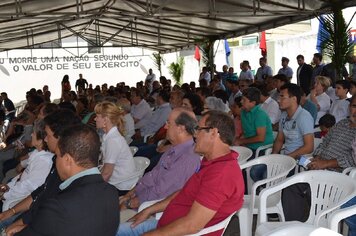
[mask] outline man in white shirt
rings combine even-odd
[[[234,80],[228,79],[226,84],[229,91],[230,89],[231,93],[231,94],[228,101],[230,106],[234,105],[234,101],[236,97],[242,96],[242,92],[240,90],[239,86],[239,82],[236,80]]]
[[[208,70],[208,67],[203,67],[199,77],[199,81],[203,80],[203,79],[207,81],[207,85],[209,85],[211,80],[211,76]]]
[[[349,115],[349,106],[350,102],[347,99],[347,95],[349,91],[350,87],[350,85],[349,81],[345,80],[340,80],[335,82],[335,95],[338,97],[333,102],[330,108],[329,113],[333,115],[335,118],[337,124],[340,120],[347,118]]]
[[[164,126],[168,118],[170,111],[171,113],[171,108],[169,102],[169,94],[165,91],[163,90],[159,92],[159,93],[156,100],[157,107],[150,118],[148,120],[146,124],[141,128],[139,132],[142,137],[156,133],[160,128]]]
[[[239,80],[248,80],[253,81],[254,79],[254,77],[252,72],[249,67],[249,62],[247,61],[243,61],[241,64],[241,68],[242,72],[241,70],[239,77]]]
[[[275,100],[270,97],[265,85],[260,85],[256,87],[261,91],[261,107],[268,115],[270,119],[273,126],[273,129],[276,130],[278,129],[278,125],[280,118],[281,114],[281,110],[279,109],[279,105]]]
[[[131,101],[132,105],[131,110],[131,114],[134,120],[135,124],[135,129],[139,129],[144,126],[151,115],[152,111],[148,103],[143,99],[143,95],[141,91],[137,89],[132,89],[131,92]]]

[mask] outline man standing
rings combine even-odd
[[[312,66],[309,65],[304,62],[304,56],[302,55],[298,55],[297,58],[297,62],[299,66],[297,70],[297,83],[303,90],[306,94],[307,96],[310,92],[310,89],[312,85],[311,83],[311,79],[313,70]]]
[[[79,79],[76,81],[75,88],[77,92],[77,93],[81,94],[82,91],[86,91],[84,90],[88,87],[88,83],[87,80],[83,78],[82,74],[79,74]]]
[[[249,62],[245,60],[246,61],[243,61],[240,65],[242,66],[240,66],[242,71],[241,71],[239,76],[239,80],[249,80],[253,82],[254,78],[252,71],[251,71],[249,66]]]
[[[202,68],[202,72],[200,74],[199,78],[199,82],[202,82],[200,81],[205,80],[207,85],[209,85],[211,81],[211,74],[209,73],[208,66],[207,68],[206,66]]]
[[[146,77],[145,81],[145,85],[149,88],[149,92],[152,92],[152,87],[153,81],[157,80],[156,79],[156,75],[154,74],[152,69],[149,69],[149,73]]]
[[[283,74],[290,80],[292,78],[293,74],[293,70],[288,66],[289,62],[289,59],[286,57],[282,57],[281,62],[282,67],[278,72],[278,74]]]
[[[315,53],[313,56],[313,64],[315,64],[315,65],[312,72],[312,78],[311,85],[314,85],[315,81],[315,77],[321,75],[322,69],[323,71],[324,64],[322,62],[322,54],[320,53]]]
[[[43,203],[36,216],[31,223],[16,235],[20,236],[25,235],[30,236],[51,235],[55,236],[64,235],[70,236],[81,235],[114,235],[119,223],[119,216],[118,207],[114,207],[117,203],[117,192],[115,188],[104,181],[97,166],[100,150],[100,142],[99,137],[95,130],[85,125],[78,125],[69,127],[63,131],[58,143],[56,151],[56,165],[59,176],[63,182],[59,187],[60,191],[54,198],[48,199]],[[97,220],[102,218],[106,220]]]
[[[295,84],[289,83],[282,86],[280,90],[280,95],[278,101],[280,108],[282,111],[281,117],[279,123],[279,130],[276,138],[274,143],[272,153],[279,154],[284,143],[285,153],[286,154],[296,159],[298,159],[302,155],[311,153],[313,151],[314,135],[314,121],[312,117],[309,112],[305,110],[300,106],[301,94],[301,90],[299,86]]]
[[[260,67],[257,70],[256,75],[255,77],[256,81],[261,82],[265,81],[268,76],[272,76],[272,68],[267,65],[267,59],[265,57],[261,57],[259,60]]]
[[[228,67],[229,66],[225,65],[222,68],[223,72],[219,72],[218,74],[220,77],[223,85],[226,87],[226,82],[230,75],[229,76]]]
[[[200,169],[191,177],[181,190],[173,194],[162,201],[142,211],[133,218],[133,223],[121,224],[117,235],[123,236],[128,235],[141,235],[146,231],[155,230],[146,234],[148,235],[186,235],[196,233],[202,229],[218,223],[240,209],[243,203],[244,187],[242,173],[237,163],[237,154],[229,149],[234,139],[234,123],[231,117],[222,112],[214,111],[209,111],[204,114],[196,128],[195,136],[196,140],[195,152],[204,155]],[[158,222],[154,219],[147,219],[154,213],[164,211],[163,215]],[[210,234],[211,235],[221,235],[222,229]]]

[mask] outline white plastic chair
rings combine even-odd
[[[329,229],[320,227],[319,228],[312,225],[310,225],[302,223],[296,223],[294,224],[290,224],[272,231],[262,235],[265,236],[292,236],[296,235],[307,236],[341,236],[341,235]]]
[[[214,225],[203,229],[196,234],[190,234],[186,236],[196,236],[203,235],[217,231],[223,229],[222,236],[233,215],[235,215],[235,213],[233,213],[224,220]],[[138,213],[139,212],[152,205],[162,200],[161,198],[160,200],[148,201],[142,203],[138,209]],[[158,221],[160,219],[163,213],[164,212],[158,212],[160,213],[156,213],[155,217]]]
[[[245,169],[250,168],[254,166],[263,164],[266,165],[267,171],[267,175],[266,179],[261,180],[254,183],[249,191],[250,195],[244,195],[244,203],[242,207],[236,214],[239,218],[240,230],[240,234],[246,236],[252,235],[252,228],[253,214],[258,214],[258,205],[257,205],[259,196],[257,196],[257,190],[260,186],[264,186],[268,188],[273,186],[284,180],[288,174],[296,165],[296,161],[292,157],[284,155],[278,154],[272,154],[268,155],[265,155],[250,161],[242,165],[241,164],[241,169]],[[284,217],[282,207],[280,200],[280,194],[278,193],[269,199],[268,209],[268,213],[278,213],[283,221]]]
[[[336,232],[339,232],[339,223],[346,218],[347,218],[356,214],[356,205],[351,206],[346,208],[336,210],[331,214],[330,215],[328,219],[328,228]]]
[[[238,162],[240,165],[244,163],[250,158],[252,157],[253,153],[254,152],[250,149],[246,147],[242,146],[230,146],[230,149],[238,153],[238,155],[239,153]]]
[[[334,231],[339,232],[339,222],[346,218],[356,214],[356,205],[354,205],[346,208],[336,210],[332,213],[328,219],[328,228],[329,228]],[[350,168],[345,168],[343,172],[342,173],[350,176],[351,178],[356,179],[356,168],[354,167],[348,167]],[[348,228],[346,224],[344,224],[343,229],[343,233],[347,235],[346,229]]]
[[[256,158],[260,156],[260,152],[265,151],[264,155],[268,155],[271,154],[272,150],[273,144],[266,144],[268,145],[264,145],[257,148],[255,154],[255,158]]]
[[[138,157],[133,157],[135,164],[135,166],[136,170],[129,176],[125,179],[123,179],[115,183],[113,183],[114,186],[118,186],[119,183],[125,182],[129,180],[136,179],[136,180],[132,186],[131,185],[130,189],[119,189],[122,190],[130,190],[135,186],[137,182],[143,175],[145,170],[149,165],[150,164],[150,160],[149,159],[145,157],[141,157],[137,156]]]
[[[325,226],[327,223],[328,214],[329,214],[356,195],[356,182],[351,178],[340,173],[326,170],[315,170],[313,171],[308,171],[302,172],[289,178],[277,185],[264,190],[260,193],[259,217],[257,230],[255,235],[258,236],[264,235],[268,232],[272,231],[280,227],[295,223],[295,221],[285,222],[267,222],[267,198],[276,193],[292,185],[299,183],[306,183],[310,185],[311,193],[311,205],[308,220],[304,223],[318,227]]]

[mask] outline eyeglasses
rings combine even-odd
[[[209,130],[215,128],[213,127],[201,127],[197,126],[193,128],[195,129],[194,130],[195,132],[203,130]]]

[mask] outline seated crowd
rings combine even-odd
[[[304,56],[298,55],[298,85],[290,82],[293,71],[288,65],[289,59],[282,57],[282,67],[274,77],[265,57],[260,59],[260,66],[254,78],[247,60],[242,62],[240,75],[235,74],[233,68],[223,67],[223,72],[210,72],[204,66],[197,88],[194,82],[174,86],[163,76],[157,81],[150,70],[149,80],[139,82],[132,88],[120,82],[114,87],[106,84],[94,88],[80,75],[75,87],[76,91],[71,91],[68,75],[64,77],[62,83],[62,95],[59,104],[51,103],[48,85],[41,90],[31,89],[26,95],[27,104],[21,112],[15,116],[16,108],[5,92],[1,93],[0,121],[1,127],[0,164],[1,198],[0,228],[10,235],[184,235],[197,233],[204,228],[217,224],[241,208],[244,200],[246,176],[238,164],[239,153],[231,150],[230,146],[245,146],[254,152],[253,159],[260,148],[270,147],[275,154],[281,153],[296,159],[308,155],[312,157],[307,167],[311,170],[322,169],[339,172],[349,167],[356,167],[356,82],[345,79],[336,81],[326,76],[320,68],[303,67]],[[286,220],[305,221],[307,204],[310,193],[307,186],[299,184],[283,190],[282,203]],[[266,178],[266,166],[258,165],[253,167],[249,173],[252,180],[256,181]],[[143,176],[132,175],[137,172],[136,159],[143,156],[151,160]],[[153,205],[138,213],[138,207],[148,201],[156,201]],[[356,231],[356,220],[350,220],[350,234]],[[162,217],[158,220],[151,216],[162,211]],[[323,138],[319,146],[314,145],[319,138]],[[137,153],[131,150],[130,146],[138,147]],[[220,230],[208,235],[222,235]],[[321,58],[316,53],[315,61]],[[264,155],[264,149],[259,155]]]

